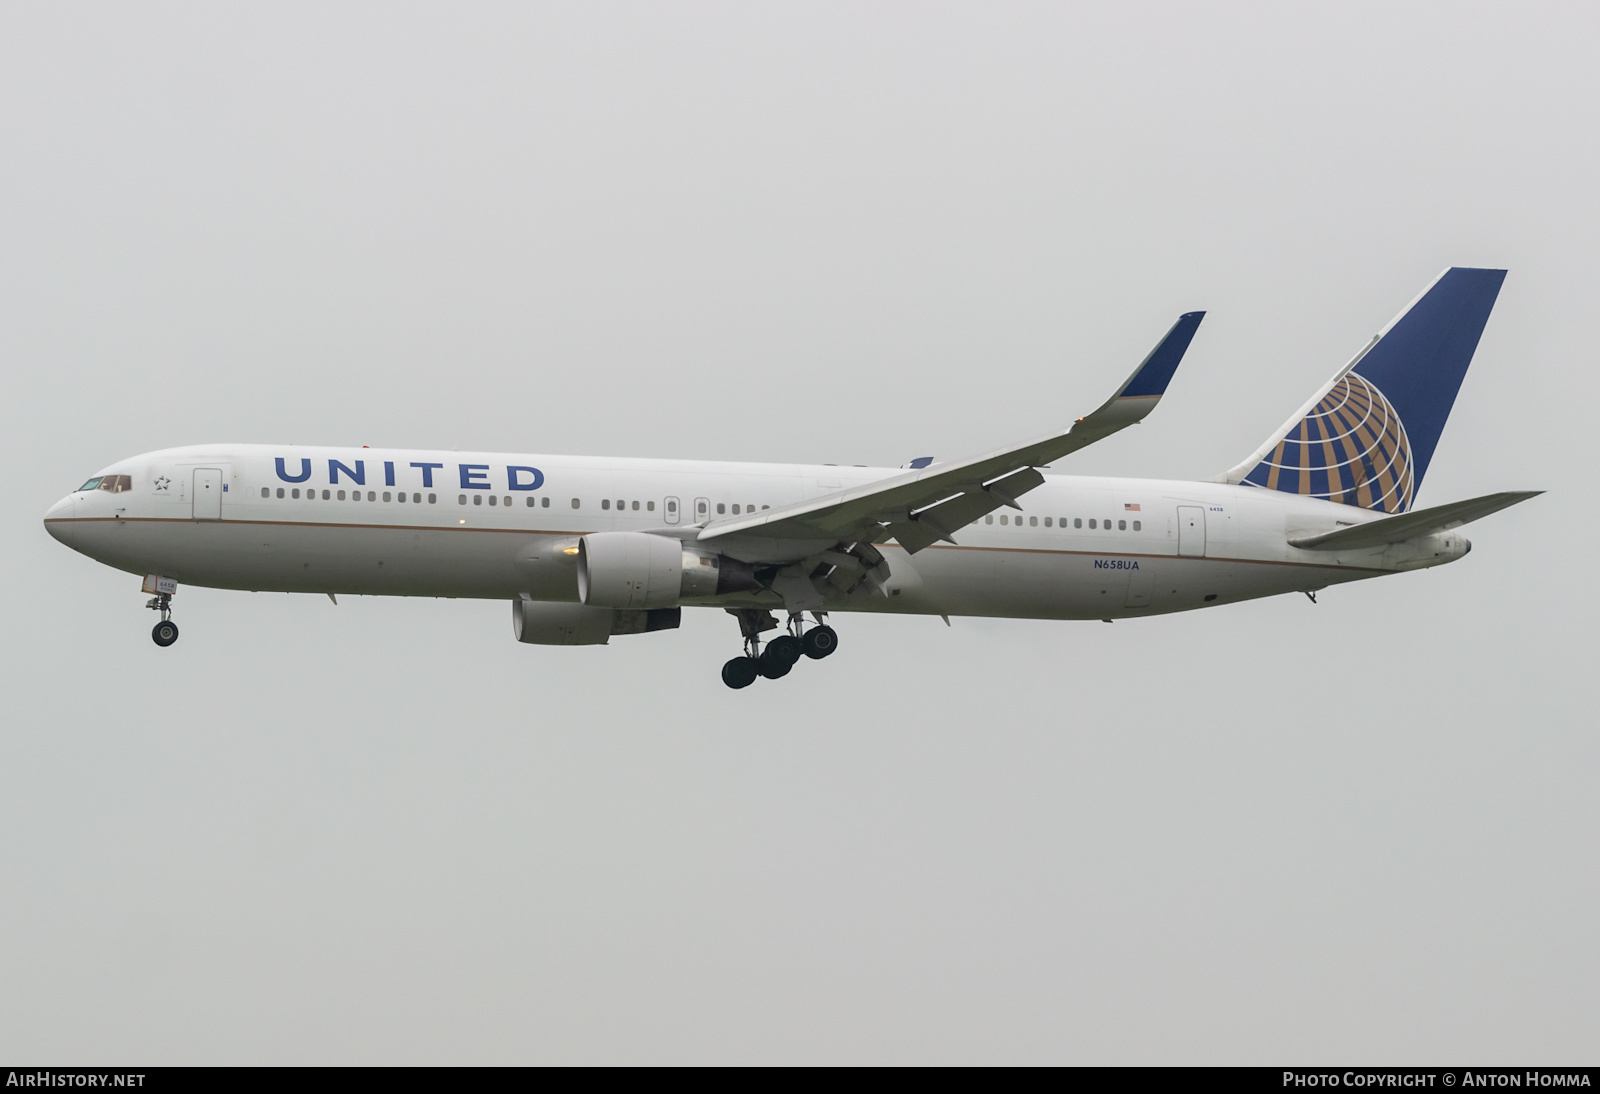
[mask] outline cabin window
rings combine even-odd
[[[609,510],[611,504],[610,499],[603,499],[601,504],[602,510]]]
[[[652,512],[655,510],[655,502],[652,500],[646,502],[646,510]],[[638,503],[635,503],[636,508]]]
[[[726,513],[726,507],[724,503],[717,503],[716,510],[719,515]]]
[[[463,495],[458,495],[458,504],[463,505],[467,504],[466,495],[462,494]]]
[[[498,497],[490,495],[488,499],[488,504],[495,507],[498,503]],[[475,504],[478,504],[477,497],[480,497],[475,495]]]
[[[1142,530],[1142,524],[1140,520],[1134,520],[1133,523],[1133,530],[1137,532]]]
[[[732,515],[739,515],[741,512],[741,506],[737,503],[732,504]]]
[[[472,497],[472,503],[476,506],[481,506],[483,503],[483,496],[475,493]]]
[[[541,503],[541,507],[546,508],[550,507],[550,498],[547,496],[542,499]]]
[[[571,508],[575,510],[579,509],[581,505],[581,500],[575,497],[571,499]]]
[[[270,489],[267,487],[261,487],[261,498],[268,498],[270,495]]]
[[[760,507],[764,510],[770,509],[770,506],[765,504]]]
[[[985,524],[994,524],[994,518],[992,514],[985,516]]]
[[[666,512],[670,514],[674,514],[678,511],[676,499],[669,499],[666,503]]]
[[[504,496],[502,500],[504,506],[509,507],[513,504],[513,502],[510,496]]]
[[[1108,531],[1112,529],[1112,522],[1109,518],[1103,522],[1103,528]]]
[[[351,492],[351,500],[358,502],[362,500],[361,490],[356,490]]]
[[[405,503],[407,500],[407,494],[404,492],[399,492],[396,496],[396,500],[400,503]]]
[[[300,492],[299,488],[293,488],[291,492],[292,498],[297,499],[300,497]]]
[[[435,504],[437,500],[437,495],[434,493],[428,493],[428,504]],[[414,501],[416,496],[414,495]]]
[[[1005,525],[1009,525],[1009,516],[1002,514],[999,518],[1000,524]]]
[[[1029,517],[1029,522],[1030,526],[1038,526],[1038,517]]]
[[[1046,517],[1044,520],[1044,526],[1048,528],[1048,527],[1052,527],[1052,518]]]
[[[1097,529],[1097,523],[1096,519],[1091,518],[1089,521],[1089,529]]]
[[[530,508],[535,507],[537,503],[535,498],[529,495],[525,500],[526,502],[526,506]]]
[[[1082,529],[1083,523],[1082,518],[1074,518],[1073,523],[1073,527],[1078,529]]]
[[[383,492],[382,500],[387,503],[392,500],[391,492],[388,491]]]
[[[342,501],[346,499],[346,491],[342,489],[337,491],[337,499]],[[326,491],[324,495],[326,498]]]
[[[375,491],[368,491],[367,498],[368,502],[376,501],[377,496]]]
[[[276,497],[280,499],[284,498],[285,494],[284,488],[280,487],[276,489]]]
[[[632,510],[637,511],[640,509],[640,503],[636,500],[631,503]],[[653,509],[653,503],[652,506]]]

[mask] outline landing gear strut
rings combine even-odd
[[[168,647],[177,641],[179,634],[178,626],[171,621],[171,600],[172,594],[163,592],[158,594],[146,603],[146,608],[160,612],[161,620],[152,628],[152,640],[160,647]]]
[[[763,632],[779,628],[778,622],[771,612],[753,609],[728,609],[739,620],[746,653],[727,662],[722,668],[722,680],[728,687],[736,689],[747,687],[759,677],[775,680],[789,673],[802,656],[817,660],[827,656],[837,648],[838,640],[836,632],[824,622],[825,612],[813,612],[817,626],[805,630],[803,613],[796,612],[789,616],[786,632],[771,639],[762,650],[760,636]]]

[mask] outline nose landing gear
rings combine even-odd
[[[171,599],[176,586],[162,578],[161,584],[160,591],[146,603],[146,608],[160,612],[160,621],[152,628],[152,638],[156,645],[164,648],[172,645],[177,641],[179,634],[178,626],[171,621]],[[151,582],[147,581],[146,591],[150,591]]]
[[[787,631],[767,642],[765,650],[761,648],[760,634],[778,627],[777,619],[770,612],[752,609],[729,610],[739,621],[745,644],[745,655],[728,661],[722,668],[722,680],[728,687],[736,689],[747,687],[759,677],[774,680],[788,674],[803,656],[813,659],[820,659],[829,655],[838,647],[837,633],[824,622],[825,612],[813,612],[817,626],[805,630],[803,613],[789,615]]]

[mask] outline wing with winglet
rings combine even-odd
[[[1166,390],[1205,313],[1184,313],[1123,385],[1104,405],[1074,423],[1068,431],[960,462],[932,465],[873,483],[750,516],[711,523],[699,533],[701,542],[733,536],[815,543],[881,542],[891,535],[911,554],[941,540],[950,541],[957,530],[1002,506],[1018,507],[1017,498],[1045,481],[1037,469],[1143,419],[1152,411]]]

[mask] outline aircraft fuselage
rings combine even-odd
[[[96,477],[121,476],[117,488],[75,491],[50,510],[45,525],[57,539],[100,562],[138,575],[159,574],[187,585],[258,591],[578,601],[576,545],[585,534],[616,531],[656,532],[693,543],[699,527],[738,515],[788,505],[903,474],[901,469],[286,446],[216,445],[163,450],[120,461]],[[892,576],[882,589],[845,591],[822,583],[827,610],[1054,619],[1113,619],[1181,611],[1297,591],[1454,561],[1471,549],[1465,537],[1450,531],[1387,547],[1334,552],[1294,548],[1289,539],[1383,518],[1378,514],[1313,498],[1225,483],[1050,475],[1018,501],[1022,509],[1003,509],[910,556],[892,542],[878,545]],[[682,600],[685,605],[782,609],[781,597],[763,590]],[[762,564],[759,541],[734,539],[716,545],[729,556]]]

